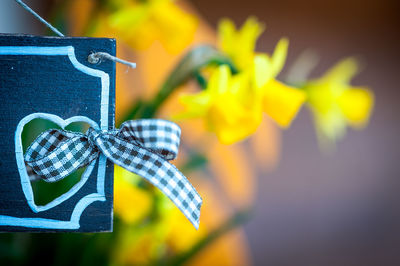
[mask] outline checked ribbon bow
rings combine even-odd
[[[54,182],[67,176],[79,168],[86,166],[98,157],[101,153],[114,163],[144,178],[158,188],[171,199],[174,204],[178,207],[194,226],[198,229],[200,217],[201,197],[187,179],[175,166],[168,162],[177,156],[180,139],[180,128],[174,123],[165,120],[155,119],[143,119],[124,122],[118,130],[103,131],[90,128],[85,134],[77,132],[55,129],[48,130],[39,135],[26,151],[24,158],[26,163],[37,176],[48,182]]]

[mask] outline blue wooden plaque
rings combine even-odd
[[[50,193],[53,189],[41,190],[42,195],[36,193],[23,159],[26,138],[32,121],[38,121],[69,130],[73,124],[81,123],[98,129],[114,129],[115,93],[115,62],[105,61],[95,65],[91,64],[86,60],[91,52],[105,52],[115,56],[116,43],[114,39],[100,38],[76,38],[42,37],[22,35],[0,35],[0,91],[1,95],[0,114],[0,231],[57,231],[89,232],[112,231],[113,193],[113,165],[102,155],[83,170],[77,180],[68,190],[46,203],[38,203],[37,199],[45,193]]]

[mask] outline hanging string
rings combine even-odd
[[[98,52],[96,53],[91,53],[88,58],[88,62],[92,64],[102,63],[101,62],[101,60],[105,59],[127,65],[128,66],[132,68],[136,68],[136,63],[129,62],[125,60],[120,59],[107,53],[103,52]],[[26,10],[33,15],[40,21],[53,31],[56,34],[61,37],[65,37],[64,35],[48,22],[44,19],[21,0],[15,0],[18,4]]]
[[[49,28],[56,34],[61,37],[63,37],[65,36],[48,22],[39,15],[28,6],[20,0],[15,0],[16,2],[26,10],[36,17],[36,18],[44,24]]]
[[[132,68],[136,68],[136,63],[129,62],[116,57],[104,52],[98,52],[94,53],[91,53],[88,57],[88,62],[92,64],[96,64],[101,62],[104,58],[105,59],[115,62],[121,63],[126,65]]]

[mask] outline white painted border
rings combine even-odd
[[[59,124],[62,128],[73,122],[82,121],[98,128],[98,125],[91,119],[82,116],[74,117],[64,120],[55,115],[42,113],[35,113],[27,116],[21,120],[17,127],[15,138],[17,164],[21,179],[21,184],[28,204],[34,212],[44,211],[53,208],[73,195],[83,186],[94,167],[95,162],[91,163],[87,168],[82,176],[81,181],[76,184],[70,191],[62,195],[45,206],[36,206],[33,199],[32,189],[23,159],[21,140],[21,136],[23,125],[36,118],[44,118]],[[72,212],[70,221],[64,221],[51,219],[15,217],[0,215],[0,225],[47,229],[80,229],[79,223],[81,215],[88,205],[96,201],[106,201],[104,190],[106,163],[106,157],[100,154],[99,161],[97,183],[97,193],[90,194],[82,198],[77,204]],[[98,77],[101,79],[101,86],[100,127],[103,131],[108,129],[109,90],[110,83],[108,74],[99,70],[90,68],[80,63],[76,58],[73,46],[47,47],[25,46],[0,46],[0,55],[36,55],[59,56],[67,56],[75,68],[80,71],[91,76]]]

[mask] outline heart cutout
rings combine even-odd
[[[36,205],[46,205],[58,197],[67,192],[77,183],[81,180],[81,177],[87,167],[86,166],[78,169],[66,177],[56,182],[47,182],[34,174],[35,173],[26,165],[28,174],[30,177],[32,189],[33,189],[34,201]],[[28,148],[36,139],[39,135],[48,130],[53,129],[61,129],[58,125],[48,120],[40,119],[33,119],[24,126],[22,133],[22,143],[24,155],[25,155]],[[89,124],[82,122],[73,122],[66,126],[65,130],[84,134],[90,126]]]
[[[40,205],[36,204],[34,190],[27,171],[24,160],[24,146],[22,142],[22,135],[24,131],[24,127],[29,124],[32,120],[39,119],[49,121],[56,125],[62,129],[68,129],[72,131],[76,131],[71,128],[67,128],[79,123],[84,123],[96,129],[99,128],[96,122],[84,116],[76,116],[65,120],[53,114],[39,113],[35,113],[27,116],[20,121],[17,127],[15,135],[15,151],[18,168],[20,175],[22,188],[28,204],[34,213],[48,210],[60,204],[74,195],[87,181],[94,167],[96,160],[90,163],[82,172],[79,180],[79,175],[75,177],[76,181],[72,187],[67,191],[44,205]],[[64,179],[70,178],[68,177]]]

